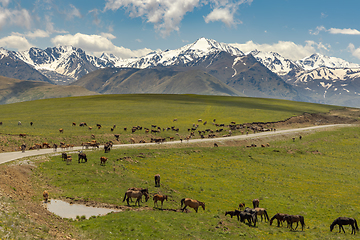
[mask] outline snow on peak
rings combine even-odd
[[[358,64],[351,63],[339,58],[333,57],[324,56],[324,55],[316,53],[317,54],[312,54],[312,55],[301,60],[298,60],[297,63],[305,70],[311,70],[322,67],[335,68],[335,69],[342,68],[360,68],[360,65]]]
[[[254,50],[247,54],[250,54],[254,56],[256,60],[260,62],[270,70],[275,73],[281,75],[285,75],[291,71],[292,70],[298,67],[296,63],[290,60],[285,58],[279,54],[275,52],[267,52],[256,50]]]

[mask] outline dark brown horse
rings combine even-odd
[[[245,220],[247,220],[250,227],[252,222],[253,223],[255,228],[257,220],[256,211],[255,212],[251,212],[241,211],[240,214],[240,222],[246,223],[245,222]]]
[[[155,181],[155,187],[160,187],[160,174],[156,174],[154,177]]]
[[[87,160],[87,157],[85,153],[81,152],[78,154],[78,163],[82,162],[83,159],[86,164]]]
[[[198,207],[201,206],[205,211],[205,203],[203,202],[197,201],[199,200],[195,200],[188,198],[183,198],[181,201],[181,207],[182,207],[184,203],[185,207],[183,208],[182,209],[183,212],[186,208],[188,206],[195,209],[196,212],[198,212]]]
[[[351,234],[355,234],[357,229],[357,231],[359,231],[358,224],[357,226],[357,222],[354,218],[342,217],[338,217],[338,218],[334,220],[332,224],[330,226],[330,231],[332,231],[334,229],[335,225],[339,225],[339,233],[341,233],[341,228],[345,234],[345,231],[343,227],[343,225],[351,225],[352,229],[352,230]]]
[[[253,208],[258,208],[259,206],[259,199],[255,199],[251,202],[253,203]]]
[[[236,211],[229,211],[225,212],[225,216],[230,215],[232,219],[234,217],[232,216],[237,216],[238,222],[240,219],[240,211],[238,210],[234,210]]]
[[[161,201],[161,209],[163,208],[163,204],[164,200],[168,200],[168,199],[167,195],[163,195],[155,194],[153,198],[154,204],[154,208],[156,203],[157,207],[158,205],[157,201]]]
[[[281,226],[284,221],[285,223],[285,217],[289,214],[286,214],[278,213],[274,215],[270,220],[270,227],[275,219],[276,219],[278,224],[278,226],[279,228],[281,223]]]
[[[292,231],[293,230],[296,230],[298,226],[298,222],[300,222],[302,226],[302,232],[305,225],[304,221],[304,217],[300,215],[287,215],[286,217],[285,215],[285,220],[288,224],[288,225]],[[295,229],[293,228],[292,224],[296,222],[297,223],[297,227],[296,225]]]

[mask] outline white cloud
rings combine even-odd
[[[350,51],[353,56],[359,59],[360,59],[360,48],[355,48],[354,44],[350,43],[348,46],[348,50]]]
[[[7,7],[8,3],[9,5],[10,0],[0,0],[0,4],[1,3],[3,7]]]
[[[32,47],[33,45],[29,43],[27,39],[22,35],[18,33],[12,33],[12,35],[5,37],[0,39],[0,46],[1,46],[8,49],[16,49],[17,51],[21,51],[26,50]]]
[[[55,37],[51,40],[53,44],[58,45],[69,45],[81,48],[87,52],[91,53],[97,56],[101,55],[102,52],[108,53],[112,53],[122,58],[138,57],[146,55],[148,53],[154,51],[146,48],[143,49],[133,50],[127,48],[115,46],[110,40],[114,38],[112,34],[102,34],[102,36],[98,35],[89,35],[78,33],[74,35],[69,34],[65,35],[59,35]]]
[[[36,31],[26,33],[26,36],[30,38],[42,38],[49,37],[50,33],[49,35],[49,32],[42,30],[39,29],[35,30]]]
[[[66,17],[67,15],[67,20],[71,20],[75,17],[77,17],[81,18],[82,16],[80,12],[74,5],[70,4],[70,8],[71,8],[68,12],[67,10]]]
[[[328,32],[331,34],[335,34],[352,35],[360,35],[360,31],[359,31],[356,29],[345,28],[343,29],[333,28],[327,29],[323,26],[318,26],[315,31],[311,30],[309,30],[309,33],[313,35],[318,35],[321,31]]]
[[[217,21],[221,21],[228,26],[235,25],[234,18],[234,9],[226,8],[216,8],[209,14],[204,18],[206,23]]]
[[[217,21],[221,21],[228,26],[235,25],[241,21],[236,22],[234,16],[240,4],[247,3],[251,4],[252,0],[239,0],[241,1],[233,0],[107,0],[104,11],[111,10],[115,11],[119,9],[124,9],[128,12],[130,17],[142,17],[149,23],[154,24],[154,28],[161,33],[163,37],[167,36],[173,31],[179,31],[179,25],[183,18],[188,12],[192,12],[197,7],[201,7],[205,5],[210,5],[212,11],[204,18],[206,23]]]
[[[326,47],[323,43],[317,43],[313,41],[305,41],[305,45],[295,44],[294,42],[286,41],[280,41],[276,43],[272,44],[260,44],[249,41],[243,44],[236,43],[231,45],[239,48],[242,52],[248,52],[252,51],[256,49],[260,51],[271,52],[276,52],[286,58],[293,60],[298,60],[306,57],[312,54],[322,50],[324,51],[328,51],[329,46]]]
[[[2,26],[15,25],[20,26],[29,29],[31,25],[31,17],[29,13],[26,9],[19,9],[21,10],[13,9],[8,9],[0,7],[0,28],[4,27]]]

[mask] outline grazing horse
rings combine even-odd
[[[289,214],[286,214],[278,213],[274,215],[270,220],[270,227],[275,219],[276,219],[278,224],[278,227],[280,227],[280,223],[281,225],[284,221],[285,223],[285,217]]]
[[[357,229],[357,231],[359,231],[358,224],[357,226],[357,222],[354,218],[342,217],[338,217],[338,218],[334,220],[332,224],[330,226],[330,231],[332,231],[333,230],[335,225],[339,225],[339,233],[341,233],[341,228],[345,234],[345,231],[343,227],[343,225],[351,225],[352,229],[352,230],[351,234],[355,234]]]
[[[67,153],[63,152],[62,155],[62,159],[64,162],[67,158]]]
[[[155,180],[155,187],[160,187],[160,174],[157,174],[154,176]]]
[[[101,158],[100,156],[100,165],[105,165],[105,164],[108,159],[108,158],[102,156]]]
[[[291,230],[295,230],[296,230],[298,226],[298,222],[300,222],[302,226],[302,232],[305,225],[304,218],[304,217],[300,215],[287,215],[289,216],[285,216],[285,220],[288,224],[288,227],[289,225]],[[294,224],[296,221],[297,225],[295,228],[295,229],[292,227],[293,222]]]
[[[63,133],[63,128],[60,128],[59,131],[61,133]]]
[[[27,145],[23,144],[21,146],[21,151],[24,152],[25,152],[26,148],[26,146]]]
[[[265,220],[269,221],[269,217],[265,208],[255,208],[256,212],[257,210],[257,215],[260,215],[261,217],[261,221],[263,220],[263,216],[264,214],[265,222],[267,221]]]
[[[243,222],[244,223],[246,219],[248,222],[250,226],[252,221],[254,224],[254,228],[256,225],[257,220],[256,215],[258,213],[251,212],[241,211],[240,214],[240,222]]]
[[[45,203],[47,203],[48,202],[49,194],[46,190],[44,190],[43,195]]]
[[[245,209],[245,203],[241,203],[240,202],[239,207],[240,210]]]
[[[125,201],[125,198],[129,207],[130,203],[129,205],[129,199],[132,198],[136,198],[135,207],[137,202],[139,207],[140,207],[140,202],[142,198],[143,195],[145,195],[145,199],[147,203],[149,196],[147,192],[149,190],[145,189],[142,189],[144,190],[135,191],[137,190],[127,190],[124,197],[123,202]]]
[[[254,209],[259,207],[259,199],[255,199],[251,202],[253,203],[253,207]]]
[[[78,154],[78,163],[82,162],[82,160],[84,160],[86,164],[87,160],[87,157],[85,153],[81,152]]]
[[[238,210],[234,210],[236,211],[229,211],[225,212],[225,216],[230,215],[232,219],[234,217],[232,216],[237,216],[237,219],[240,220],[240,211]]]
[[[53,145],[54,151],[58,151],[57,150],[58,145],[54,143]]]
[[[161,209],[163,208],[163,204],[164,200],[168,200],[168,199],[167,195],[163,195],[155,194],[153,198],[154,204],[154,208],[155,206],[155,202],[157,206],[158,206],[158,205],[157,201],[161,201]]]
[[[181,207],[184,205],[182,204],[186,205],[182,209],[183,212],[186,208],[188,206],[195,209],[196,212],[198,212],[198,207],[201,206],[205,211],[205,203],[203,202],[197,201],[199,200],[195,200],[188,198],[183,198],[181,201]]]

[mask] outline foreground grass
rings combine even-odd
[[[140,126],[150,128],[153,124],[164,128],[173,126],[180,129],[179,134],[182,138],[189,134],[188,130],[200,118],[209,123],[205,127],[200,123],[200,130],[214,127],[210,124],[215,118],[217,123],[228,124],[233,121],[237,123],[262,122],[269,122],[283,120],[293,116],[300,115],[305,112],[312,113],[324,113],[341,107],[282,100],[236,97],[207,96],[191,95],[151,95],[147,94],[135,95],[112,95],[77,97],[41,100],[4,105],[0,105],[1,119],[3,123],[0,127],[0,146],[18,147],[24,142],[29,146],[44,142],[55,143],[64,142],[77,145],[92,139],[91,134],[95,135],[96,140],[103,143],[109,140],[115,141],[113,134],[120,134],[119,143],[129,143],[131,137],[148,141],[156,135],[145,134],[144,130],[131,133],[131,127]],[[77,124],[85,122],[94,129],[90,130],[86,127],[72,126],[73,121]],[[164,137],[175,136],[175,132],[167,131],[156,134]],[[20,138],[19,133],[27,134],[27,138]],[[102,124],[102,129],[96,129],[96,124]],[[117,125],[113,132],[110,131],[113,125]],[[60,128],[64,129],[63,133],[58,132]],[[18,125],[18,121],[22,121],[22,126]],[[30,127],[30,122],[35,123]],[[128,130],[124,131],[125,126]],[[173,122],[176,117],[177,121]]]
[[[123,195],[128,187],[148,187],[151,193],[160,193],[169,195],[169,201],[164,203],[165,209],[180,209],[180,199],[187,197],[206,202],[206,211],[185,213],[159,210],[126,211],[72,223],[84,231],[85,238],[124,239],[130,238],[145,239],[216,239],[221,238],[234,239],[240,237],[262,239],[287,239],[291,238],[332,239],[337,238],[346,239],[357,238],[350,235],[350,228],[346,228],[346,235],[329,231],[329,226],[334,219],[340,216],[347,216],[360,219],[360,208],[358,200],[360,181],[359,175],[360,165],[359,139],[360,133],[359,128],[345,128],[340,130],[321,132],[306,136],[303,140],[271,142],[271,148],[249,148],[239,147],[156,149],[131,149],[113,150],[105,155],[110,159],[105,166],[100,166],[99,157],[104,155],[103,151],[88,151],[89,162],[80,164],[74,162],[67,166],[58,156],[54,156],[50,161],[41,163],[34,174],[53,187],[52,198],[70,198],[75,200],[85,200],[124,205],[122,201]],[[225,211],[234,210],[240,202],[245,202],[249,207],[253,198],[260,198],[260,207],[264,207],[268,210],[270,217],[278,212],[304,215],[306,226],[305,231],[290,231],[285,227],[270,226],[262,221],[254,228],[223,215]],[[161,188],[154,188],[153,175],[161,173]],[[153,207],[151,199],[145,206]]]

